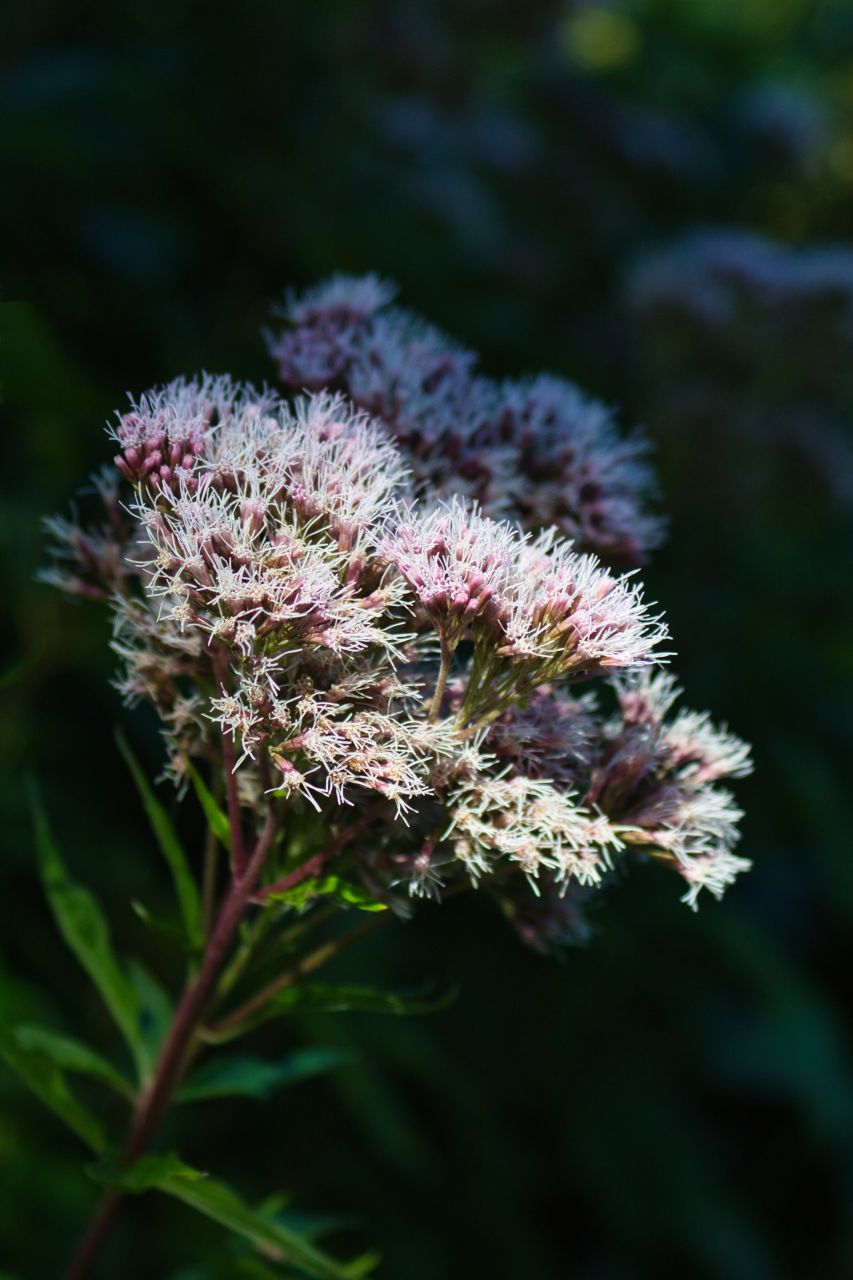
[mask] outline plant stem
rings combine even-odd
[[[273,912],[267,911],[259,913],[255,920],[244,930],[244,935],[229,964],[224,970],[217,986],[216,999],[217,1003],[226,998],[241,976],[254,953],[256,947],[271,925]]]
[[[382,801],[368,808],[361,818],[345,829],[322,850],[312,856],[279,880],[266,886],[257,892],[253,901],[261,902],[274,893],[284,893],[308,878],[319,873],[331,858],[365,830],[374,819],[383,806]]]
[[[221,1021],[208,1029],[210,1038],[218,1039],[222,1033],[238,1026],[260,1009],[278,994],[326,963],[342,951],[374,930],[385,919],[392,915],[390,911],[372,917],[348,932],[321,945],[298,962],[294,967],[271,982]],[[208,1033],[202,1033],[205,1039]]]
[[[153,1077],[140,1094],[134,1122],[122,1158],[123,1165],[131,1165],[150,1144],[162,1121],[174,1091],[194,1051],[195,1034],[236,931],[247,908],[265,860],[270,851],[277,832],[277,821],[270,811],[243,875],[234,877],[208,942],[199,972],[186,988],[177,1008]],[[64,1280],[83,1280],[109,1228],[122,1194],[114,1189],[106,1193],[98,1208],[69,1267],[64,1274]]]
[[[109,1230],[122,1199],[122,1193],[114,1188],[104,1194],[88,1226],[71,1263],[63,1274],[63,1280],[82,1280],[88,1274],[92,1264],[100,1249]]]
[[[434,691],[428,711],[428,722],[434,722],[439,714],[449,672],[452,656],[452,651],[442,637],[441,642],[441,663]]]
[[[237,787],[234,741],[223,726],[221,737],[222,741],[224,772],[227,808],[231,832],[232,858],[232,867],[235,878],[242,875],[246,867],[246,858]],[[228,664],[226,652],[221,646],[211,645],[209,649],[212,659],[216,681],[222,695],[228,694],[227,681]]]

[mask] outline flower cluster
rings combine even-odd
[[[611,410],[565,380],[550,376],[499,382],[479,373],[475,355],[409,312],[390,304],[395,289],[379,279],[338,276],[298,297],[290,297],[282,312],[288,327],[268,341],[284,385],[294,390],[339,389],[386,424],[405,454],[420,493],[450,497],[463,494],[476,500],[487,515],[511,517],[530,531],[553,525],[583,548],[618,563],[641,563],[661,539],[661,521],[647,509],[653,480],[646,459],[648,444],[639,434],[621,435]]]
[[[581,899],[642,853],[669,864],[687,880],[691,906],[703,886],[716,894],[748,863],[733,854],[740,812],[719,780],[748,771],[748,752],[740,741],[691,712],[668,717],[674,682],[654,670],[665,658],[666,627],[644,602],[639,586],[566,539],[560,528],[579,531],[600,501],[612,551],[617,523],[621,548],[648,546],[650,528],[622,469],[637,449],[619,452],[608,413],[550,378],[499,388],[472,374],[473,359],[412,319],[387,310],[389,289],[372,278],[336,281],[290,305],[292,325],[277,353],[287,380],[313,387],[292,402],[219,376],[182,380],[140,396],[110,430],[119,447],[112,481],[97,481],[106,516],[94,531],[52,521],[60,567],[51,577],[71,591],[110,599],[123,695],[152,704],[162,722],[175,781],[221,772],[245,823],[259,827],[270,803],[293,815],[290,842],[279,849],[279,868],[293,856],[293,831],[321,828],[323,847],[371,897],[406,913],[411,896],[488,883],[522,936],[538,946],[581,931]],[[544,458],[560,437],[564,454],[595,466],[601,492],[570,507],[567,484],[543,498],[552,524],[536,531],[532,464],[523,487],[496,491],[507,458]],[[492,471],[484,490],[469,468],[470,492],[448,497],[448,424],[457,410],[471,432],[466,442]],[[599,676],[615,690],[615,712],[585,687]],[[504,408],[472,445],[485,419],[474,407]],[[368,358],[381,332],[387,333],[380,362]],[[372,402],[379,416],[370,418],[358,402]],[[387,383],[392,347],[399,364]],[[484,444],[497,431],[494,455]]]
[[[695,231],[645,256],[637,264],[627,285],[627,302],[635,320],[635,341],[643,347],[643,363],[650,371],[646,409],[674,441],[690,436],[694,443],[681,460],[685,470],[694,467],[697,482],[713,477],[713,486],[749,513],[778,500],[778,493],[806,482],[842,513],[853,500],[853,456],[849,428],[853,389],[849,352],[853,326],[853,251],[846,245],[791,246],[739,227]],[[726,460],[735,447],[743,465],[733,469]],[[750,450],[754,466],[742,461]],[[751,476],[751,487],[743,484],[743,475]]]
[[[849,322],[853,283],[853,253],[847,245],[813,246],[796,249],[744,229],[733,227],[694,232],[664,249],[652,254],[638,264],[629,287],[633,304],[644,310],[668,306],[712,329],[729,327],[738,311],[751,310],[760,315],[764,325],[776,324],[782,330],[796,319],[791,311],[839,306],[843,317]]]

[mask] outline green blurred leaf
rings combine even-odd
[[[132,984],[113,953],[107,922],[93,895],[69,877],[49,828],[44,808],[35,786],[30,786],[30,799],[42,879],[48,901],[63,937],[95,985],[111,1015],[127,1041],[141,1074],[143,1074],[147,1056],[139,1024],[139,1004]]]
[[[217,803],[198,770],[191,762],[187,761],[188,770],[198,800],[203,810],[208,825],[222,845],[231,853],[231,838],[230,823],[226,813]]]
[[[0,691],[14,685],[24,678],[30,670],[34,668],[42,656],[40,651],[34,649],[4,669],[0,674]]]
[[[16,1033],[0,1023],[0,1055],[32,1091],[89,1146],[96,1152],[105,1148],[105,1136],[99,1121],[72,1093],[61,1070],[53,1059],[40,1048],[20,1042]]]
[[[125,1171],[108,1159],[100,1161],[88,1170],[97,1180],[134,1192],[156,1189],[174,1197],[256,1246],[267,1259],[292,1264],[317,1280],[355,1280],[370,1273],[377,1260],[370,1254],[346,1263],[338,1262],[268,1214],[248,1207],[234,1191],[225,1184],[210,1178],[171,1156],[146,1156]]]
[[[330,1012],[370,1012],[396,1015],[431,1014],[446,1009],[456,997],[456,991],[452,990],[431,998],[358,985],[334,985],[317,983],[301,985],[283,991],[270,1002],[276,1012],[288,1012],[295,1009],[315,1009]]]
[[[158,937],[169,943],[171,947],[183,953],[188,950],[188,941],[183,927],[168,923],[155,917],[145,903],[135,898],[130,900],[130,906],[139,919]]]
[[[129,1168],[124,1168],[114,1155],[106,1155],[87,1167],[87,1173],[96,1181],[119,1188],[133,1194],[142,1193],[158,1187],[163,1180],[170,1178],[197,1181],[207,1177],[206,1173],[190,1167],[173,1154],[149,1154],[141,1157]]]
[[[264,899],[269,903],[275,902],[299,908],[303,907],[314,897],[321,895],[331,895],[343,902],[369,912],[380,912],[388,909],[385,903],[377,902],[367,891],[337,875],[330,874],[325,876],[308,878],[288,891],[281,893],[269,893]]]
[[[32,1024],[24,1024],[14,1027],[13,1033],[18,1045],[23,1049],[40,1053],[61,1069],[99,1079],[127,1098],[134,1097],[134,1086],[109,1061],[80,1041],[46,1027]]]
[[[361,1012],[387,1014],[399,1016],[432,1014],[447,1008],[457,996],[453,988],[438,997],[428,998],[362,986],[319,984],[296,985],[280,992],[244,1021],[220,1033],[208,1029],[206,1036],[211,1043],[223,1043],[239,1037],[270,1019],[296,1011],[349,1012]]]
[[[333,1049],[316,1048],[299,1051],[278,1062],[269,1062],[249,1056],[213,1059],[190,1076],[178,1095],[178,1101],[185,1102],[236,1095],[264,1099],[268,1097],[278,1088],[351,1064],[355,1059],[351,1052]]]
[[[132,959],[128,964],[128,976],[138,1002],[138,1024],[146,1075],[150,1075],[153,1070],[171,1023],[173,1012],[172,1001],[161,985],[142,964]]]
[[[202,941],[201,916],[201,905],[196,885],[185,853],[170,817],[150,786],[123,733],[117,730],[116,742],[133,778],[157,841],[171,872],[175,890],[188,940],[193,947],[200,948]]]

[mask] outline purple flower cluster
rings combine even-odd
[[[581,899],[630,857],[647,853],[687,878],[691,905],[702,886],[717,894],[747,863],[733,855],[740,813],[718,780],[748,771],[748,752],[740,741],[690,712],[667,718],[673,683],[652,670],[665,659],[666,627],[644,602],[639,585],[605,565],[564,536],[602,509],[625,546],[650,545],[637,494],[617,500],[618,478],[633,446],[620,455],[608,413],[552,378],[499,387],[472,374],[473,360],[419,323],[387,309],[389,290],[370,279],[336,282],[290,305],[293,328],[281,342],[280,364],[315,387],[292,403],[221,376],[178,381],[139,397],[110,430],[120,449],[111,481],[98,480],[106,518],[94,531],[52,521],[59,559],[52,579],[71,591],[110,599],[123,695],[152,704],[162,722],[174,780],[224,769],[244,822],[258,827],[270,802],[287,811],[292,832],[310,818],[369,896],[406,914],[411,896],[489,880],[522,937],[550,946],[570,915],[578,928]],[[447,496],[450,406],[474,416],[474,403],[504,406],[492,423],[510,459],[528,458],[525,484],[500,489],[503,463],[470,434],[465,447],[492,471],[484,491],[467,468],[473,492]],[[561,440],[563,488],[542,498],[550,518],[568,498],[569,457],[596,461],[598,481],[546,529],[530,530],[535,508],[534,459],[548,456]],[[577,687],[599,677],[616,684],[616,714]],[[370,367],[369,352],[385,326],[381,360]],[[398,343],[394,377],[385,383],[393,342]],[[352,400],[332,384],[363,388]]]
[[[359,406],[385,423],[404,452],[420,492],[449,497],[463,494],[477,501],[486,515],[507,516],[531,531],[553,525],[584,549],[621,564],[642,563],[662,538],[661,520],[647,509],[654,479],[647,462],[648,444],[639,433],[621,434],[611,409],[581,392],[573,383],[551,376],[499,382],[478,372],[476,356],[415,315],[390,304],[395,290],[375,277],[337,277],[290,300],[283,309],[286,328],[268,341],[283,384],[294,390],[341,389]]]
[[[828,502],[843,511],[853,500],[853,455],[849,427],[853,403],[853,249],[844,243],[795,247],[735,226],[697,231],[643,257],[628,282],[627,300],[649,377],[646,409],[661,430],[681,438],[691,433],[696,446],[683,454],[683,466],[697,468],[690,481],[713,482],[729,501],[741,503],[746,513],[778,501],[778,494],[795,486],[818,487]],[[742,465],[730,467],[731,448],[737,449]],[[754,450],[750,465],[744,461],[744,450]]]

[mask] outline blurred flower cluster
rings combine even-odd
[[[653,478],[646,460],[649,446],[641,434],[621,435],[611,410],[564,379],[545,375],[519,380],[496,381],[478,372],[476,356],[416,315],[391,304],[395,289],[375,277],[337,277],[288,301],[282,311],[288,327],[269,341],[283,384],[294,390],[338,389],[385,424],[403,450],[418,492],[449,497],[463,494],[476,500],[488,516],[510,516],[528,530],[554,526],[584,549],[623,563],[641,563],[662,538],[661,521],[647,509]]]
[[[639,559],[660,533],[644,506],[650,480],[640,439],[620,437],[609,411],[555,378],[500,384],[475,373],[473,357],[412,316],[388,307],[389,289],[371,277],[335,280],[288,305],[289,328],[273,345],[285,381],[302,392],[292,402],[222,376],[177,381],[134,400],[110,428],[117,450],[114,467],[95,478],[102,518],[86,528],[63,518],[50,522],[57,555],[50,578],[69,591],[109,602],[123,695],[153,705],[164,727],[171,775],[179,785],[200,771],[232,788],[244,826],[257,833],[271,802],[316,835],[315,871],[333,859],[371,900],[408,915],[413,895],[441,896],[472,884],[490,887],[523,939],[541,948],[583,933],[581,902],[629,859],[653,858],[680,874],[691,906],[705,887],[717,897],[748,863],[734,854],[740,810],[720,781],[749,772],[748,749],[692,711],[671,714],[675,681],[655,670],[666,658],[666,627],[645,603],[639,585],[601,560]],[[261,893],[273,893],[289,856],[270,863]]]
[[[663,429],[705,437],[719,458],[722,438],[736,443],[743,459],[735,472],[697,452],[700,468],[714,467],[715,482],[743,502],[754,503],[754,493],[737,492],[733,482],[747,471],[764,494],[799,483],[806,473],[830,503],[842,510],[853,502],[853,448],[848,427],[853,400],[850,353],[853,336],[853,251],[847,244],[794,247],[737,226],[697,230],[639,260],[628,282],[627,302],[635,318],[637,338],[650,369],[648,410]],[[760,451],[753,466],[744,465],[747,450]],[[780,465],[789,469],[788,477],[774,474]]]

